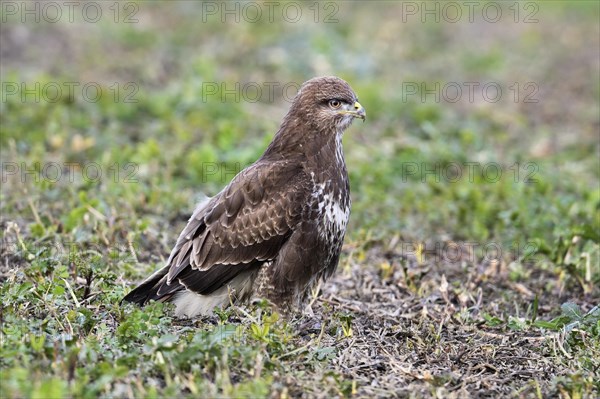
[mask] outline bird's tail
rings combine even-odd
[[[122,299],[121,303],[126,302],[134,303],[142,306],[151,300],[163,301],[168,300],[172,297],[174,293],[183,289],[184,287],[177,281],[173,281],[166,291],[165,288],[166,277],[169,270],[169,265],[167,265],[149,277],[137,287],[129,293]]]

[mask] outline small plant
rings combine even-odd
[[[279,320],[279,313],[274,313],[262,316],[262,322],[252,323],[251,326],[251,330],[252,336],[257,339],[268,343],[272,341],[269,339],[271,331],[271,327]]]
[[[338,320],[339,318],[341,329],[342,327],[343,336],[347,338],[352,337],[353,333],[352,325],[352,321],[354,317],[352,314],[346,313],[342,313],[338,315]]]

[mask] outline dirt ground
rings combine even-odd
[[[334,312],[351,315],[351,335],[343,339],[324,333],[326,321],[306,331],[306,340],[316,336],[321,345],[335,347],[337,355],[331,363],[331,368],[347,378],[356,382],[353,391],[359,397],[428,397],[451,398],[482,397],[572,397],[560,385],[552,382],[556,377],[569,373],[568,365],[557,361],[557,354],[569,357],[564,348],[564,335],[540,330],[491,326],[482,315],[505,318],[503,309],[511,309],[517,314],[530,312],[535,292],[544,292],[538,287],[546,283],[544,275],[540,275],[528,285],[507,282],[506,264],[475,265],[462,262],[432,262],[419,265],[417,259],[404,256],[398,251],[378,246],[367,251],[366,259],[358,261],[351,256],[341,270],[322,286],[322,295],[315,300],[313,306],[317,318],[327,319]],[[548,319],[564,300],[577,301],[577,295],[564,294],[539,298],[538,317]],[[306,392],[307,381],[286,381],[298,387],[290,396],[329,397],[318,392]],[[590,302],[578,301],[581,308],[588,310],[595,305],[589,297]],[[416,283],[419,293],[413,292]]]

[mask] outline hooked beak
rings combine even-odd
[[[366,111],[358,101],[356,101],[354,105],[355,110],[353,114],[354,117],[361,118],[363,121],[363,123],[366,119]]]
[[[344,110],[338,111],[339,113],[352,115],[353,117],[362,119],[364,123],[366,116],[366,111],[358,101],[356,101],[353,106],[351,106],[353,109]]]

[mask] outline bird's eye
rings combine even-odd
[[[340,108],[342,104],[341,105],[341,101],[336,99],[333,99],[328,102],[330,103],[328,103],[331,108],[336,109]]]

